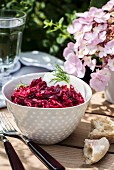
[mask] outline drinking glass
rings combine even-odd
[[[17,62],[19,58],[19,54],[21,50],[21,48],[22,36],[25,25],[26,18],[26,14],[23,12],[16,10],[0,10],[0,91],[1,93],[1,89],[4,83],[11,79],[10,70],[14,68],[15,63]]]

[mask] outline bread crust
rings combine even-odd
[[[110,145],[108,140],[106,140],[108,139],[104,137],[100,139],[95,139],[93,140],[89,139],[85,139],[84,149],[83,149],[85,161],[86,164],[92,164],[97,162],[104,157],[108,150]]]
[[[92,120],[91,123],[91,131],[88,136],[90,139],[99,139],[103,137],[106,137],[109,141],[110,143],[114,143],[114,121],[112,121],[109,117],[106,117],[102,118],[97,118]]]

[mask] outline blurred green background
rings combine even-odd
[[[63,50],[69,40],[69,37],[61,36],[61,30],[57,29],[57,30],[53,32],[49,32],[49,28],[48,27],[44,28],[44,20],[49,21],[52,20],[54,24],[55,23],[59,21],[61,17],[64,17],[64,22],[62,19],[62,23],[64,26],[64,31],[75,15],[75,11],[78,12],[83,12],[89,8],[90,4],[96,6],[101,6],[104,1],[107,2],[107,0],[102,1],[94,0],[90,3],[90,0],[61,0],[56,1],[50,0],[6,0],[0,0],[0,8],[15,9],[21,10],[26,12],[27,14],[26,28],[25,28],[23,36],[22,49],[22,51],[28,51],[37,50],[47,52],[57,57],[58,58],[64,59],[63,56]]]

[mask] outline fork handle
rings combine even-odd
[[[43,163],[46,165],[49,170],[65,170],[65,168],[56,160],[49,154],[38,145],[32,141],[29,141],[27,144],[31,150],[42,162]]]
[[[25,169],[22,164],[16,152],[10,142],[4,137],[4,139],[2,140],[4,144],[5,150],[8,156],[10,164],[12,168],[12,170],[25,170]]]

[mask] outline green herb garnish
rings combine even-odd
[[[68,74],[57,64],[55,67],[57,68],[55,69],[57,70],[53,71],[53,76],[55,76],[55,78],[54,78],[49,82],[55,82],[55,83],[59,82],[64,81],[69,84],[67,85],[70,85],[70,78]]]
[[[23,83],[21,83],[17,85],[15,89],[16,90],[20,87],[22,87],[20,86],[26,87],[27,85]]]

